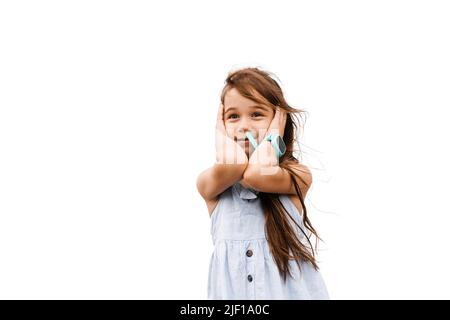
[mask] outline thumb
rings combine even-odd
[[[279,128],[278,129],[280,117],[280,112],[278,107],[276,107],[274,116],[272,120],[268,129],[268,134],[275,133]]]

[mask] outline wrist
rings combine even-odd
[[[272,146],[278,158],[280,158],[285,154],[286,150],[286,146],[284,142],[282,137],[277,132],[273,132],[266,136],[263,140],[269,142]]]

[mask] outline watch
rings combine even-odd
[[[248,132],[247,130],[246,135],[249,141],[252,145],[254,149],[256,149],[258,145],[257,141],[255,139],[249,130]]]
[[[270,141],[277,154],[279,158],[286,152],[286,146],[281,136],[277,134],[270,134],[264,138],[264,141]]]

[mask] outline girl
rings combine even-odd
[[[293,148],[297,127],[293,116],[301,111],[288,105],[278,84],[268,73],[257,68],[245,68],[229,73],[222,91],[216,126],[216,163],[197,177],[197,189],[205,201],[211,218],[211,233],[215,248],[210,259],[208,282],[208,299],[328,299],[328,292],[319,271],[310,239],[311,235],[316,236],[316,249],[319,237],[308,218],[304,202],[304,198],[312,182],[310,170],[293,156]]]

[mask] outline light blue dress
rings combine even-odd
[[[222,193],[216,206],[211,214],[211,233],[214,246],[214,250],[210,259],[208,281],[207,299],[240,299],[244,300],[257,299],[329,299],[327,288],[319,271],[316,271],[310,263],[301,262],[302,269],[301,273],[295,260],[289,261],[294,279],[287,275],[286,283],[284,283],[269,248],[268,242],[265,236],[265,221],[261,201],[256,190],[245,188],[238,182]],[[306,232],[299,212],[287,195],[279,194],[280,200],[285,208],[302,228]],[[303,239],[304,235],[291,220],[292,225],[299,234],[299,238]]]

